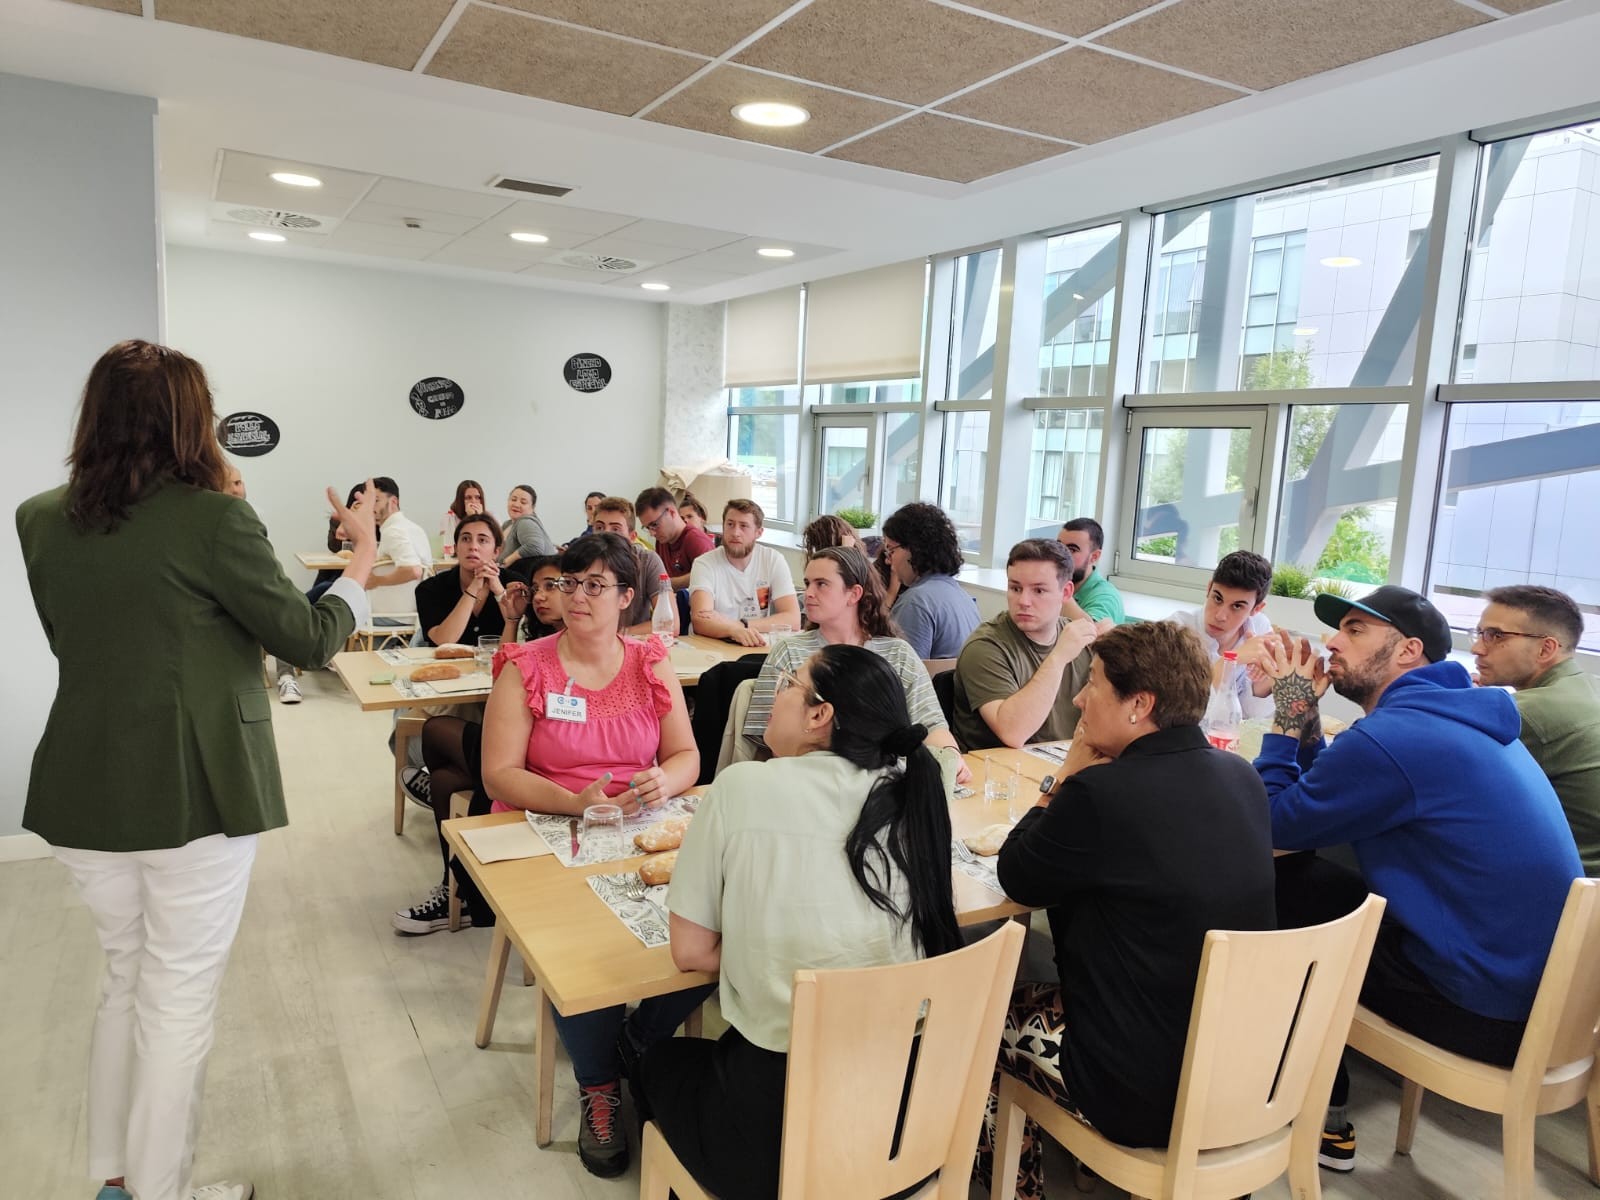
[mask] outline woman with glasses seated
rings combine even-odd
[[[500,604],[501,614],[505,621],[502,643],[534,641],[563,629],[560,555],[547,555],[524,560],[524,564],[507,569],[508,580]]]
[[[803,579],[803,609],[813,628],[782,639],[771,650],[758,675],[742,729],[745,742],[740,755],[743,759],[764,755],[763,739],[773,709],[778,679],[783,672],[793,673],[822,646],[837,644],[862,646],[886,660],[899,680],[912,719],[927,730],[926,742],[955,782],[965,782],[970,777],[934,693],[926,668],[910,645],[898,636],[885,610],[881,588],[871,565],[859,549],[832,545],[812,551],[806,562]]]
[[[782,675],[766,736],[775,756],[770,762],[733,764],[710,786],[680,848],[668,899],[672,960],[682,970],[720,972],[721,1010],[731,1028],[718,1040],[667,1038],[642,1051],[633,1091],[643,1119],[653,1115],[671,1149],[699,1183],[714,1195],[747,1199],[777,1196],[793,978],[797,969],[871,968],[943,953],[962,945],[953,905],[950,859],[951,828],[938,765],[925,746],[926,729],[912,721],[900,680],[883,658],[855,645],[828,645]],[[623,1041],[627,1057],[636,1048],[632,1022]]]

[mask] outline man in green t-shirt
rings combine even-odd
[[[1111,622],[1067,617],[1062,608],[1073,597],[1073,560],[1063,545],[1049,539],[1029,539],[1014,545],[1006,562],[1008,611],[978,626],[964,644],[955,669],[953,730],[963,750],[1011,746],[1072,737],[1080,713],[1072,701],[1088,679],[1091,661],[1089,647],[1101,629],[1111,629]]]
[[[1072,559],[1074,594],[1065,607],[1069,617],[1086,616],[1092,620],[1108,619],[1117,624],[1125,623],[1126,617],[1122,598],[1116,587],[1098,573],[1097,565],[1101,557],[1104,540],[1104,530],[1096,519],[1080,516],[1065,523],[1057,536],[1058,542],[1066,547]]]
[[[1512,687],[1522,718],[1521,741],[1546,774],[1563,807],[1587,875],[1600,875],[1600,688],[1573,658],[1583,632],[1583,615],[1574,601],[1562,592],[1543,586],[1513,585],[1487,591],[1488,604],[1479,619],[1472,647],[1480,685]]]

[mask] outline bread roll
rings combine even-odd
[[[988,826],[972,834],[966,836],[961,840],[971,852],[980,856],[993,856],[998,854],[1011,831],[1011,826],[1003,823],[996,823]]]
[[[647,853],[653,853],[676,850],[680,847],[689,822],[689,818],[671,818],[640,832],[634,838],[634,844],[638,849]]]
[[[677,856],[677,850],[656,854],[646,859],[639,868],[640,879],[647,885],[652,886],[668,883],[671,879]]]
[[[341,549],[336,552],[336,557],[347,560],[353,558],[354,551],[350,549]]]
[[[410,676],[411,682],[428,682],[432,681],[456,679],[461,677],[461,672],[458,667],[447,664],[431,664],[419,667],[413,670]]]
[[[437,660],[449,660],[470,659],[476,657],[474,648],[461,644],[449,643],[440,646],[435,649],[433,657]]]

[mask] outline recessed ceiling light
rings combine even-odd
[[[1320,264],[1325,267],[1336,269],[1342,269],[1360,265],[1361,260],[1355,257],[1343,255],[1337,255],[1320,259]]]
[[[785,259],[794,257],[795,253],[792,249],[777,247],[762,247],[757,250],[759,256],[776,259]]]
[[[248,237],[257,241],[273,243],[281,243],[286,241],[286,237],[280,234],[271,232],[257,230],[249,232]]]
[[[800,125],[809,120],[810,115],[807,110],[796,105],[776,102],[749,102],[734,106],[730,112],[735,118],[745,123],[766,127],[791,127]]]
[[[549,239],[546,235],[530,232],[516,231],[509,234],[510,239],[523,243],[538,244],[548,243]]]
[[[273,181],[290,186],[304,188],[316,188],[322,186],[322,181],[314,176],[291,172],[274,172],[269,176]]]
[[[1310,336],[1315,334],[1319,331],[1319,327],[1301,326],[1303,327],[1296,327],[1293,331],[1294,336]]]
[[[658,291],[665,291],[670,290],[670,285],[662,282],[645,282],[640,284],[640,287],[645,290]]]

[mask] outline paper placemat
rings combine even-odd
[[[1024,752],[1042,759],[1058,767],[1064,765],[1070,746],[1070,740],[1061,742],[1043,743],[1025,746]]]
[[[969,862],[959,856],[952,844],[951,853],[951,868],[959,873],[975,880],[991,891],[1004,897],[1005,891],[998,882],[997,873],[998,856],[973,856],[977,861]]]
[[[473,672],[452,680],[440,680],[411,684],[420,695],[425,687],[437,695],[451,695],[469,692],[487,692],[492,689],[493,681],[488,673]]]
[[[434,661],[434,647],[395,647],[382,649],[375,651],[385,663],[394,666],[410,666]]]
[[[584,846],[581,841],[581,818],[578,818],[580,843],[577,855],[573,856],[571,816],[526,812],[527,824],[544,842],[557,859],[566,867],[586,866],[609,861],[621,861],[647,853],[633,846],[634,835],[671,817],[692,817],[698,805],[698,797],[679,796],[654,809],[648,809],[636,817],[628,818],[625,822],[620,853],[595,855],[591,847]]]
[[[618,875],[592,875],[586,881],[591,889],[635,937],[647,947],[651,948],[668,944],[670,937],[666,905],[668,885],[645,886],[645,900],[630,900],[623,889],[641,882],[636,872]]]
[[[551,854],[551,849],[524,823],[510,823],[462,831],[462,838],[481,863],[487,864],[502,861],[522,859]]]

